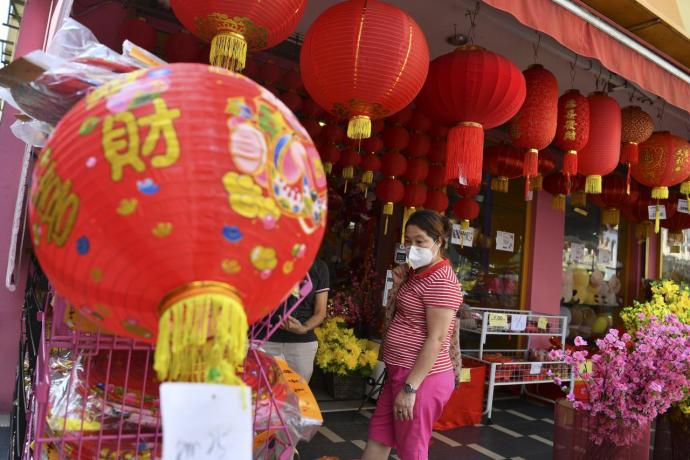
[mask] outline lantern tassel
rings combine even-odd
[[[365,171],[362,175],[361,182],[364,184],[370,185],[373,183],[374,173],[373,171]]]
[[[389,216],[393,215],[394,209],[394,203],[392,202],[386,202],[383,207],[383,213],[385,216],[384,235],[387,235],[388,229],[388,222]]]
[[[481,180],[482,162],[483,155],[484,133],[482,125],[474,122],[462,122],[450,130],[448,135],[446,169],[446,181],[459,180],[462,185],[466,185],[473,180]]]
[[[564,212],[566,208],[566,196],[562,194],[557,194],[552,197],[552,201],[551,202],[552,208],[560,211]]]
[[[573,150],[568,150],[563,158],[563,165],[562,172],[567,176],[573,176],[577,174],[577,163],[578,165],[577,151]]]
[[[359,116],[352,117],[349,121],[347,131],[347,137],[353,139],[365,139],[371,137],[372,125],[371,120],[368,116],[358,115]]]
[[[347,180],[352,180],[354,177],[354,167],[350,166],[347,166],[343,168],[342,173],[342,177]]]
[[[461,228],[462,230],[466,230],[469,229],[470,225],[470,221],[466,219],[463,219],[461,223]]]
[[[668,199],[669,197],[669,191],[668,187],[655,187],[652,189],[651,196],[652,198],[657,200]]]
[[[160,381],[196,381],[237,385],[243,385],[242,381],[236,374],[237,368],[242,364],[247,352],[247,334],[248,326],[246,314],[240,299],[231,286],[217,282],[198,282],[183,288],[168,296],[161,306],[161,311],[155,357],[154,368]]]
[[[587,200],[585,192],[584,192],[580,190],[573,192],[571,198],[571,202],[572,206],[577,207],[585,207],[587,203]]]
[[[687,196],[690,195],[690,180],[683,182],[680,187],[680,193],[682,194]]]
[[[329,162],[325,162],[327,163],[324,163],[324,170],[329,176],[332,172],[332,170],[333,164]]]
[[[211,44],[210,61],[211,65],[221,67],[236,72],[240,72],[245,68],[247,52],[247,43],[245,39],[240,33],[224,33],[216,35],[212,40]]]
[[[606,208],[602,210],[601,219],[603,224],[607,226],[614,227],[619,225],[620,221],[620,211],[615,208]]]
[[[602,176],[598,175],[593,175],[591,176],[587,176],[586,180],[585,189],[585,193],[596,194],[602,194]]]

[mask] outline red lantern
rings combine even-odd
[[[577,157],[578,151],[582,150],[587,144],[589,139],[590,121],[590,111],[589,100],[578,91],[573,88],[562,95],[558,101],[558,110],[556,134],[554,142],[557,147],[565,152],[562,169],[565,175],[569,177],[577,175],[578,168]]]
[[[333,165],[339,162],[341,156],[341,152],[339,147],[335,144],[331,143],[322,143],[319,149],[319,153],[322,161],[324,165],[324,169],[327,174],[331,174]]]
[[[526,83],[526,95],[524,103],[517,114],[511,120],[509,126],[511,138],[514,145],[527,150],[524,166],[524,175],[527,180],[527,188],[531,178],[538,175],[538,158],[539,150],[545,149],[553,140],[556,132],[558,109],[558,88],[557,81],[551,72],[539,65],[533,65],[523,72]]]
[[[661,221],[660,217],[661,213],[660,209],[663,205],[667,219],[672,218],[677,211],[677,199],[658,199],[651,196],[652,192],[648,189],[641,189],[637,200],[633,201],[629,210],[642,222],[646,221],[649,222],[655,221],[653,227],[655,232],[659,233],[661,225]],[[650,219],[649,215],[655,215],[655,218]],[[641,158],[643,158],[643,153],[641,149]],[[652,225],[646,225],[651,229]],[[651,232],[648,228],[647,233]],[[656,212],[653,211],[656,207]]]
[[[388,117],[385,121],[390,126],[403,126],[407,124],[411,121],[415,111],[412,105],[406,105],[403,109],[392,115]]]
[[[690,228],[690,214],[680,212],[676,212],[671,216],[664,220],[661,225],[669,231],[669,236],[668,234],[669,241],[676,241],[680,240],[680,244],[682,244],[683,238],[683,231]],[[679,197],[677,195],[671,197],[671,200],[677,201]]]
[[[462,197],[472,197],[478,195],[481,190],[481,184],[477,185],[464,185],[455,183],[453,186],[457,193]]]
[[[401,126],[392,126],[386,128],[383,132],[383,138],[385,147],[390,151],[399,151],[405,149],[409,145],[410,137],[409,132]]]
[[[444,187],[447,185],[447,181],[445,177],[445,165],[434,165],[429,167],[429,171],[426,178],[426,182],[429,188],[436,189]]]
[[[439,213],[444,213],[447,211],[449,204],[449,200],[447,195],[444,189],[437,190],[427,190],[427,198],[423,208],[433,210]]]
[[[427,189],[421,184],[415,183],[411,183],[406,186],[403,199],[403,203],[405,207],[411,210],[421,207],[425,204],[427,197]]]
[[[301,49],[300,64],[306,89],[313,98],[325,109],[338,116],[349,120],[348,137],[360,139],[369,137],[371,133],[371,120],[383,118],[399,111],[412,102],[422,87],[428,71],[429,51],[424,34],[412,17],[396,7],[377,0],[350,0],[335,4],[329,8],[316,19],[307,32]]]
[[[407,125],[409,129],[413,132],[426,132],[430,130],[432,126],[432,120],[424,114],[421,110],[417,109],[414,112],[410,120]]]
[[[434,59],[429,67],[429,75],[417,101],[419,108],[432,118],[444,124],[454,124],[448,135],[448,149],[446,162],[447,180],[457,179],[464,184],[477,184],[481,182],[482,172],[482,155],[484,139],[484,130],[498,126],[506,122],[516,114],[524,101],[526,90],[524,77],[513,63],[501,56],[472,45],[467,45]]]
[[[509,180],[517,178],[521,176],[523,172],[524,155],[520,150],[509,144],[498,144],[485,149],[484,154],[484,165],[487,172],[492,176],[491,185],[491,189],[495,191],[507,193],[509,190]]]
[[[302,123],[304,127],[307,131],[312,139],[316,140],[320,139],[322,127],[320,123],[316,120],[312,119],[302,119]]]
[[[137,45],[149,51],[155,51],[157,44],[157,32],[147,21],[142,18],[132,18],[125,21],[122,25],[120,31],[120,35],[121,41],[128,40]]]
[[[304,12],[306,0],[273,0],[269,2],[258,0],[170,0],[170,4],[175,14],[185,28],[204,41],[211,43],[210,63],[215,66],[223,67],[238,72],[245,68],[247,50],[259,50],[269,48],[285,40],[296,28]]]
[[[269,88],[272,92],[276,92],[276,87],[279,81],[283,78],[284,74],[284,70],[271,60],[268,60],[261,68],[259,72],[258,78],[261,83],[267,88]]]
[[[298,70],[293,69],[286,73],[282,80],[282,83],[285,89],[297,93],[303,91],[304,87],[301,76]]]
[[[184,62],[201,62],[205,59],[200,41],[186,30],[184,29],[176,33],[169,36],[165,45],[165,52],[167,60],[171,63]]]
[[[436,124],[430,129],[429,134],[432,138],[438,140],[442,139],[446,139],[448,134],[449,130],[447,127],[442,125]]]
[[[394,213],[394,204],[400,202],[404,199],[405,187],[400,180],[390,177],[386,177],[379,182],[376,188],[376,194],[379,200],[383,202],[383,213],[385,217],[385,221],[384,234],[387,234],[389,217]]]
[[[110,333],[157,343],[155,367],[161,380],[240,382],[234,374],[246,351],[247,325],[265,316],[288,295],[306,273],[319,248],[326,222],[326,179],[316,150],[296,118],[268,91],[241,75],[204,65],[176,64],[130,73],[100,87],[77,103],[57,126],[36,165],[29,213],[35,250],[43,269],[58,291],[87,316],[94,308],[99,314],[88,316]]]
[[[552,208],[557,209],[564,212],[566,208],[566,197],[569,193],[570,187],[570,177],[562,172],[555,172],[555,173],[545,176],[543,180],[543,189],[547,192],[552,195]]]
[[[322,139],[327,142],[334,143],[339,143],[343,141],[345,137],[345,133],[343,129],[336,124],[330,123],[323,128],[322,133]]]
[[[529,186],[531,191],[541,191],[543,187],[542,185],[544,176],[553,172],[556,168],[556,160],[554,154],[547,150],[540,153],[538,160],[538,174],[531,178]]]
[[[614,171],[619,162],[620,154],[621,124],[621,110],[616,100],[601,92],[595,92],[588,97],[590,108],[590,120],[589,139],[587,144],[580,152],[578,156],[578,172],[586,177],[585,192],[595,194],[601,193],[602,187],[602,177]]]
[[[354,170],[361,162],[361,157],[358,152],[351,148],[346,148],[341,153],[341,157],[339,163],[342,168],[342,177],[348,181],[354,179]]]
[[[428,161],[432,163],[444,163],[447,150],[447,144],[445,139],[431,141],[429,152],[427,156]],[[445,172],[445,166],[444,169]]]
[[[429,166],[427,161],[423,159],[412,159],[407,161],[407,168],[404,177],[407,181],[412,182],[419,182],[423,181],[428,176],[429,170]]]
[[[669,197],[668,188],[680,183],[687,178],[690,167],[690,144],[685,139],[667,132],[656,132],[645,142],[640,145],[640,154],[639,163],[632,167],[631,174],[638,182],[652,188],[651,196],[656,199],[664,199]]]
[[[639,160],[639,144],[647,140],[652,134],[654,130],[654,122],[651,116],[645,112],[638,106],[629,106],[622,109],[621,113],[622,123],[622,128],[621,139],[622,143],[620,163],[626,165],[628,170],[627,183],[629,188],[631,173],[630,171],[632,166],[637,164]]]
[[[374,173],[380,170],[381,166],[381,161],[378,156],[372,153],[373,154],[366,154],[362,160],[361,169],[364,171],[362,175],[362,182],[365,186],[369,186],[373,183]]]
[[[456,217],[461,220],[461,227],[465,229],[469,228],[470,221],[476,219],[479,215],[480,211],[480,207],[476,200],[472,198],[460,198],[455,204],[453,210]]]
[[[294,113],[299,112],[302,106],[302,98],[297,94],[293,92],[288,91],[281,94],[280,98],[287,107]]]
[[[307,98],[303,101],[302,114],[305,118],[312,119],[317,119],[323,114],[323,110],[313,99]]]
[[[390,152],[385,154],[382,158],[382,163],[381,170],[385,177],[389,177],[402,176],[406,172],[407,168],[407,160],[404,156],[397,152]]]
[[[431,146],[431,142],[429,138],[426,134],[418,132],[414,132],[409,137],[409,142],[407,146],[407,151],[410,157],[414,158],[426,156],[429,152]]]

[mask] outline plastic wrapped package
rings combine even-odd
[[[10,128],[15,137],[30,145],[38,147],[44,147],[47,140],[52,130],[52,126],[44,122],[31,119],[17,119],[11,126]]]

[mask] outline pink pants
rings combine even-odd
[[[454,390],[455,384],[454,372],[450,371],[427,376],[416,393],[416,400],[411,421],[399,421],[394,418],[393,407],[396,396],[402,389],[411,370],[397,366],[387,365],[387,379],[378,400],[374,415],[371,420],[369,431],[369,438],[390,447],[397,449],[397,455],[403,460],[427,460],[429,444],[435,422],[441,415],[444,407]]]

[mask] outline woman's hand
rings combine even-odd
[[[416,399],[416,393],[407,393],[401,390],[398,394],[395,399],[393,408],[394,412],[394,419],[402,421],[411,421],[413,418],[413,412]]]
[[[393,269],[393,281],[394,287],[398,287],[404,283],[407,279],[408,275],[408,267],[405,265],[399,265]]]

